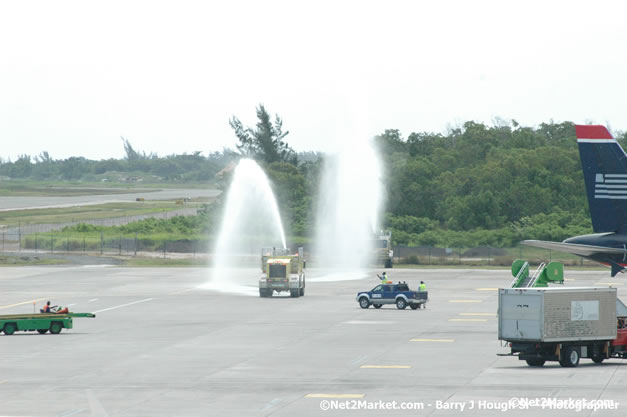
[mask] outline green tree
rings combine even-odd
[[[296,165],[298,160],[296,154],[290,146],[283,140],[289,133],[289,131],[283,132],[282,119],[276,114],[273,125],[270,115],[261,103],[256,110],[258,121],[255,128],[248,127],[244,127],[242,123],[236,116],[232,116],[229,122],[239,140],[238,149],[242,154],[267,163],[282,162],[286,162]]]

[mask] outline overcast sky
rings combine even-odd
[[[13,158],[22,153],[34,155],[46,149],[54,159],[79,156],[95,159],[123,156],[122,135],[137,149],[162,155],[199,151],[207,152],[235,146],[236,140],[227,121],[235,114],[247,125],[255,124],[255,107],[260,103],[284,119],[288,143],[297,150],[332,150],[348,135],[369,137],[390,129],[400,129],[405,137],[415,131],[443,132],[470,119],[490,123],[496,117],[515,119],[526,126],[551,120],[608,123],[616,130],[627,130],[627,2],[617,1],[554,2],[460,1],[231,1],[55,1],[1,2],[0,15],[0,158]]]

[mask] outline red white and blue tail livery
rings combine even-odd
[[[627,265],[627,156],[621,146],[612,136],[605,126],[597,125],[575,125],[576,133],[593,227],[595,234],[572,237],[561,242],[551,242],[531,240],[522,241],[523,244],[570,253],[610,266],[612,277],[624,270]]]

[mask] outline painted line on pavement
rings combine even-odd
[[[275,398],[266,404],[262,411],[266,411],[272,408],[281,402],[281,399],[277,398]]]
[[[93,302],[98,300],[98,298],[95,298],[88,301],[89,302]]]
[[[149,301],[153,300],[153,298],[149,298],[145,299],[129,303],[104,309],[93,312],[95,313],[99,313],[107,311],[132,305]]]
[[[410,342],[428,342],[441,343],[439,342],[446,343],[451,343],[455,341],[455,339],[431,339],[413,338],[415,339],[410,339]]]
[[[623,285],[623,283],[615,282],[598,282],[594,285]]]
[[[311,394],[306,394],[305,397],[308,398],[338,398],[342,399],[359,398],[364,398],[366,394],[339,394],[317,393],[313,393]]]
[[[477,288],[474,290],[481,291],[496,291],[499,289],[497,288]]]
[[[448,320],[448,321],[453,322],[486,322],[489,320],[487,319],[468,318],[465,319],[463,318],[453,318]]]
[[[39,301],[46,300],[46,298],[41,298],[39,299],[38,299],[27,301],[9,305],[1,306],[0,305],[0,309],[4,309],[22,305],[35,303]]]
[[[466,299],[464,300],[450,300],[447,302],[454,303],[480,303],[483,301],[481,300]]]
[[[483,313],[480,312],[476,313],[459,313],[459,315],[464,316],[491,316],[496,317],[496,313]]]
[[[167,295],[175,295],[191,291],[197,288],[194,287],[192,288],[190,288],[183,290],[170,293]]]
[[[68,417],[82,412],[86,410],[84,409],[72,409],[74,410],[70,410],[62,414],[58,415],[58,417]]]
[[[408,365],[363,365],[359,368],[366,369],[409,369],[412,367]]]

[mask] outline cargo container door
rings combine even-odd
[[[499,339],[504,340],[541,340],[543,327],[542,298],[542,294],[510,294],[500,293]]]

